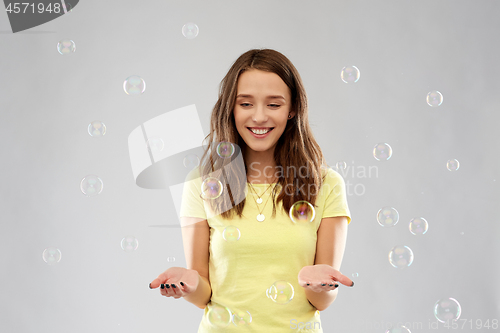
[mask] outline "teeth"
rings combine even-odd
[[[265,134],[271,130],[271,129],[264,130],[258,129],[251,129],[253,128],[250,129],[253,133],[258,134]]]

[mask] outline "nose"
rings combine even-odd
[[[259,123],[267,122],[268,116],[266,113],[265,107],[261,106],[256,106],[254,109],[253,117],[252,118],[254,122]]]

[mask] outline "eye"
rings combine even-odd
[[[269,106],[274,107],[280,107],[281,105],[274,104],[270,104]],[[243,106],[241,107],[245,107],[247,105],[251,105],[248,103],[243,103],[239,105]]]

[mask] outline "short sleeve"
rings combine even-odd
[[[351,216],[347,201],[346,189],[345,182],[342,176],[336,171],[330,168],[329,167],[323,186],[325,186],[326,196],[325,205],[323,210],[323,214],[322,218],[329,217],[346,216],[349,224],[351,221]]]
[[[201,185],[202,183],[198,168],[195,168],[188,174],[184,183],[181,205],[180,212],[180,217],[196,217],[200,218],[207,219],[206,211],[205,210],[203,200],[200,196],[201,194]]]

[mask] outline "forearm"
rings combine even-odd
[[[322,311],[329,307],[335,300],[338,294],[338,288],[332,290],[319,292],[315,292],[308,288],[305,288],[306,297],[313,306],[317,308],[318,311]]]
[[[196,291],[182,298],[202,309],[204,309],[211,298],[212,291],[209,280],[203,276],[199,275],[199,282]]]

